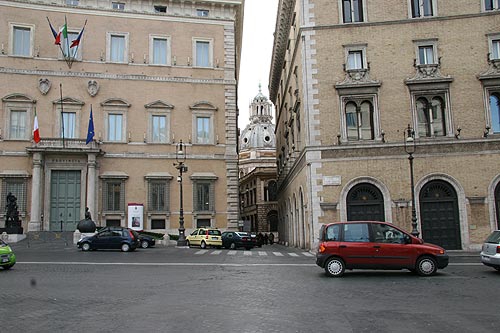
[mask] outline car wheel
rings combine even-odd
[[[125,243],[123,243],[121,247],[121,251],[123,252],[127,252],[130,251],[130,247],[129,244]]]
[[[191,247],[191,245],[188,239],[186,242],[186,245],[189,247]]]
[[[416,269],[418,275],[423,276],[431,276],[435,274],[437,270],[437,266],[436,261],[434,258],[428,256],[424,256],[422,257],[421,257],[417,260]]]
[[[325,271],[328,276],[335,277],[340,277],[344,274],[345,270],[345,265],[342,259],[334,257],[328,260],[325,266]]]
[[[249,247],[244,248],[247,250],[251,250],[253,248]]]
[[[90,244],[88,243],[83,243],[81,247],[82,249],[82,251],[89,251],[90,249]]]
[[[200,245],[201,248],[204,249],[208,246],[206,244],[203,240]]]
[[[149,242],[145,240],[141,241],[141,246],[144,250],[145,249],[149,247]]]
[[[230,249],[234,250],[235,248],[236,250],[236,244],[235,243],[231,243],[230,245]]]
[[[493,267],[498,271],[500,271],[500,266],[495,266],[497,267]]]

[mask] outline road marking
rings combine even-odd
[[[232,250],[234,251],[230,251],[226,254],[230,255],[234,255],[238,252],[236,251]]]
[[[274,252],[272,253],[276,256],[283,256],[283,254],[279,252]]]
[[[200,250],[194,253],[197,255],[201,255],[206,253],[207,252],[209,251],[207,250]]]
[[[315,255],[309,252],[303,252],[303,255],[308,257],[312,257]]]
[[[295,253],[287,253],[291,256],[294,257],[298,257],[299,255]]]
[[[242,253],[246,256],[252,256],[252,252],[248,251],[245,251]]]
[[[106,263],[96,262],[17,262],[16,264],[50,265],[96,265],[103,266],[107,265],[114,266],[224,266],[235,267],[256,266],[297,267],[312,267],[317,266],[314,264],[295,264],[289,263],[285,264],[275,263],[240,263],[242,264],[234,263],[124,263],[110,262]]]
[[[211,255],[218,255],[223,251],[219,250],[216,250],[212,252]]]
[[[258,254],[261,256],[267,256],[267,252],[263,251],[258,251]]]

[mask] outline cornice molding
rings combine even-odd
[[[0,67],[0,74],[14,74],[31,75],[44,76],[63,77],[86,78],[102,79],[123,80],[151,81],[158,82],[184,83],[201,84],[232,85],[236,85],[236,80],[220,79],[198,79],[186,77],[174,77],[154,76],[140,75],[118,74],[104,73],[82,72],[60,71],[39,70],[29,69],[21,69]]]
[[[269,85],[270,95],[270,100],[275,101],[279,87],[279,84],[288,41],[291,27],[291,19],[296,0],[280,0],[278,8],[274,39],[270,75]]]

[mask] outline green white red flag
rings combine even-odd
[[[40,134],[39,129],[38,120],[36,112],[36,108],[35,110],[34,125],[33,136],[35,143],[39,143],[41,139],[40,138]]]

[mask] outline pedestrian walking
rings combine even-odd
[[[274,241],[274,234],[271,232],[269,235],[269,244],[272,245],[273,245]]]
[[[264,235],[264,244],[267,245],[268,243],[269,237],[268,239],[268,235],[266,232]]]

